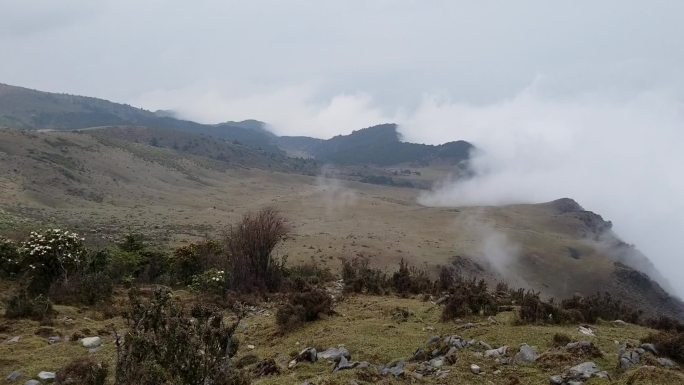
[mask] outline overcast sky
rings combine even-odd
[[[484,151],[475,162],[483,176],[467,184],[449,185],[422,200],[429,204],[536,202],[568,196],[614,221],[619,234],[645,251],[679,290],[684,294],[682,238],[684,231],[684,184],[682,180],[684,132],[684,1],[522,1],[388,0],[300,1],[60,0],[0,0],[0,82],[45,90],[94,96],[153,109],[174,109],[186,118],[207,122],[254,118],[267,121],[277,133],[326,137],[383,122],[396,121],[407,139],[431,144],[456,139],[469,139]]]

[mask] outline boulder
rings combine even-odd
[[[600,369],[594,362],[584,362],[573,367],[569,369],[563,377],[569,381],[586,380],[592,377],[608,378],[608,374]]]
[[[672,368],[677,366],[677,364],[671,360],[667,358],[661,357],[656,360],[658,364],[664,367]]]
[[[6,381],[11,382],[11,381],[15,381],[22,377],[22,373],[19,371],[13,371],[6,377]]]
[[[578,328],[578,331],[583,334],[589,336],[594,337],[596,336],[591,328],[580,325]]]
[[[402,359],[392,363],[391,363],[386,366],[380,368],[380,374],[382,375],[386,375],[390,374],[394,376],[395,377],[399,377],[403,375],[404,373],[405,361]]]
[[[291,361],[288,365],[288,368],[292,368],[296,366],[300,362],[306,361],[311,362],[317,362],[317,353],[316,349],[312,347],[309,347],[304,349],[298,354],[296,358]]]
[[[86,348],[91,349],[99,347],[102,343],[102,341],[100,337],[96,336],[94,337],[90,337],[82,338],[81,341],[82,346]]]
[[[43,381],[51,381],[55,379],[56,375],[54,372],[42,371],[38,373],[38,378]]]
[[[506,355],[508,347],[509,346],[503,346],[496,349],[492,349],[484,351],[484,357],[487,358],[498,358]]]
[[[349,352],[345,347],[341,347],[337,348],[330,348],[324,351],[317,353],[317,359],[326,360],[339,361],[340,357],[344,357],[348,359],[352,358]]]
[[[360,362],[349,362],[346,357],[342,355],[343,356],[339,356],[339,361],[338,359],[333,367],[333,372],[335,372],[341,370],[352,369],[358,366]]]
[[[518,352],[513,358],[513,363],[515,364],[530,363],[534,362],[538,358],[538,354],[533,348],[526,344],[523,344],[520,348]]]
[[[644,343],[640,345],[640,348],[650,352],[655,355],[658,355],[658,352],[654,345],[651,343]]]

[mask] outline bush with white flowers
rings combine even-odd
[[[31,232],[28,240],[22,244],[22,266],[32,280],[30,284],[35,292],[46,292],[54,281],[59,278],[67,279],[70,273],[78,269],[85,254],[85,249],[83,243],[84,239],[76,233],[60,229],[51,229],[41,232]]]
[[[7,276],[14,276],[20,271],[21,265],[21,257],[18,246],[16,243],[8,239],[0,237],[0,274]]]
[[[222,294],[224,290],[226,281],[226,276],[225,271],[212,268],[202,273],[194,275],[192,278],[192,283],[190,284],[190,288],[195,291],[213,293],[218,294]]]

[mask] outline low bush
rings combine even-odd
[[[7,301],[5,313],[5,318],[25,318],[47,323],[51,321],[55,313],[50,300],[45,296],[41,294],[32,297],[27,291],[21,291],[13,296]]]
[[[225,271],[212,268],[199,274],[194,275],[189,286],[193,291],[204,293],[220,295],[224,294],[226,286],[226,276]]]
[[[619,300],[614,298],[609,292],[597,293],[591,296],[585,297],[576,296],[561,302],[561,307],[566,310],[571,310],[580,313],[582,316],[583,322],[594,323],[599,319],[609,321],[618,319],[632,323],[638,323],[641,316],[642,312],[634,309],[626,305]]]
[[[86,357],[77,359],[71,362],[57,372],[55,382],[56,385],[105,385],[108,374],[108,368],[106,363],[100,363],[96,362],[91,358]]]
[[[104,272],[98,272],[96,273],[85,273],[74,276],[67,280],[63,279],[58,281],[53,284],[50,290],[50,296],[57,304],[71,304],[75,305],[82,304],[90,306],[109,301],[113,293],[114,283],[112,279]]]
[[[568,322],[581,322],[581,315],[566,311],[555,305],[552,301],[546,302],[541,299],[539,293],[531,291],[525,291],[520,302],[520,308],[516,322],[518,324],[560,324]]]
[[[648,319],[645,323],[645,325],[651,328],[663,331],[669,331],[684,332],[684,325],[679,321],[669,317],[665,316],[660,316],[660,317]]]
[[[304,286],[290,293],[287,302],[278,309],[276,315],[276,322],[279,328],[282,332],[294,329],[303,323],[317,320],[322,316],[334,314],[332,307],[333,303],[332,298],[323,290],[310,286]]]
[[[471,315],[496,315],[498,308],[497,302],[492,294],[487,291],[487,284],[482,280],[478,281],[474,280],[465,280],[459,281],[453,285],[449,292],[449,296],[446,301],[442,314],[442,318],[444,321]]]
[[[387,293],[390,287],[390,283],[385,273],[376,268],[371,268],[368,258],[356,257],[350,260],[343,260],[342,271],[342,276],[345,286],[345,290],[349,292],[375,294],[383,294]]]
[[[244,373],[233,368],[230,364],[230,359],[236,353],[238,342],[233,335],[240,319],[230,326],[224,325],[222,313],[210,306],[195,305],[188,316],[167,290],[157,290],[149,301],[142,301],[134,289],[130,294],[130,308],[126,315],[127,331],[123,338],[117,337],[117,354],[116,383],[143,385],[170,384],[199,385],[211,384],[218,385],[238,385],[249,384],[250,380]]]
[[[193,243],[176,249],[170,259],[171,273],[174,282],[183,285],[188,285],[192,283],[192,277],[211,268],[215,268],[221,270],[225,270],[227,260],[223,249],[219,243],[211,240],[207,240],[203,242]]]
[[[285,271],[285,275],[291,286],[295,281],[300,280],[310,285],[317,285],[334,280],[335,276],[331,273],[330,269],[326,267],[322,267],[312,259],[310,262],[289,267]]]
[[[392,276],[392,285],[396,293],[403,296],[410,294],[428,293],[432,291],[433,284],[425,271],[409,266],[402,257],[397,273],[396,271]]]
[[[652,343],[660,354],[668,357],[671,359],[676,361],[681,364],[684,364],[684,332],[664,331],[656,334],[652,334],[641,341],[643,342]]]

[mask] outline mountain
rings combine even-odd
[[[202,124],[176,118],[174,111],[162,110],[154,112],[97,98],[45,92],[14,86],[0,84],[0,127],[27,129],[73,130],[97,127],[122,126],[132,127],[136,126],[157,129],[165,129],[209,136],[218,139],[230,141],[270,152],[305,158],[312,158],[322,162],[343,165],[370,165],[385,166],[401,164],[426,165],[435,162],[449,164],[458,164],[468,159],[472,145],[463,141],[451,142],[436,146],[402,142],[395,124],[384,124],[355,131],[349,135],[342,135],[326,140],[307,137],[279,137],[268,130],[265,123],[255,120],[236,122],[230,121],[218,124]]]
[[[463,141],[450,142],[440,145],[430,145],[402,142],[396,124],[383,124],[354,131],[348,135],[339,135],[327,140],[321,140],[304,137],[280,137],[277,142],[279,146],[289,153],[300,153],[307,154],[318,161],[344,165],[359,164],[369,164],[381,166],[385,166],[409,163],[410,164],[426,165],[435,162],[442,162],[452,164],[456,164],[466,161],[473,147],[470,143]]]

